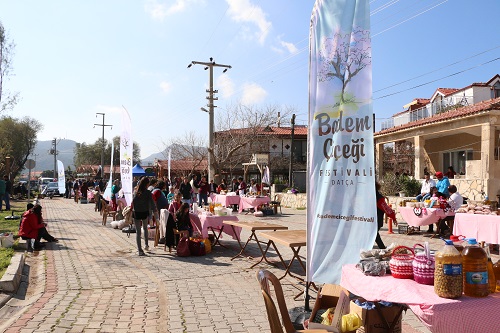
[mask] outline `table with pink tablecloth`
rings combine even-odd
[[[455,217],[453,232],[454,235],[462,235],[468,238],[475,238],[479,241],[484,241],[487,243],[500,244],[500,216],[496,215],[485,215],[477,214],[457,213]]]
[[[209,216],[205,214],[198,214],[200,215],[190,213],[190,221],[193,226],[193,230],[201,230],[202,236],[205,238],[207,238],[209,234],[209,229],[210,227],[218,230],[222,229],[224,233],[232,237],[234,239],[239,241],[242,228],[239,227],[235,228],[223,228],[223,221],[238,221],[238,217],[233,215],[221,216],[217,216],[215,215]]]
[[[268,204],[270,202],[270,198],[268,197],[240,197],[239,211],[240,213],[245,209],[257,208],[259,206],[264,204]]]
[[[418,318],[433,332],[447,333],[466,332],[498,332],[497,315],[500,304],[500,293],[496,293],[484,298],[475,298],[464,296],[456,300],[441,298],[434,294],[434,286],[422,285],[410,279],[396,279],[389,275],[382,277],[366,276],[353,265],[343,265],[342,270],[341,285],[352,293],[371,301],[377,301],[381,300],[408,305]]]
[[[418,227],[432,224],[438,222],[438,220],[443,218],[447,216],[452,216],[455,214],[450,211],[446,213],[440,208],[418,208],[421,210],[421,214],[418,217],[415,213],[413,207],[397,207],[404,221],[409,225],[414,227]]]
[[[218,203],[223,204],[221,205],[225,207],[229,207],[232,205],[239,205],[240,203],[240,196],[234,195],[225,195],[217,194],[216,196],[215,194],[215,199],[213,201],[214,203]]]

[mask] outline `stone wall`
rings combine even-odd
[[[287,193],[282,193],[276,192],[278,193],[272,193],[271,200],[276,200],[281,202],[281,206],[284,207],[300,209],[305,209],[307,206],[307,197],[306,193],[291,194]]]

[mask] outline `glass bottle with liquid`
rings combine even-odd
[[[496,289],[496,279],[493,267],[493,265],[491,257],[489,244],[485,244],[484,249],[487,255],[488,261],[487,265],[488,273],[488,281],[490,293],[495,293]]]
[[[486,252],[480,247],[475,239],[471,238],[462,253],[463,263],[463,291],[466,296],[475,297],[486,297],[490,294],[488,279],[488,261]]]
[[[498,260],[494,266],[493,264],[493,270],[495,275],[496,281],[496,292],[500,292],[500,260]]]

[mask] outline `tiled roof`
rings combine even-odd
[[[492,110],[500,110],[500,98],[492,99],[474,104],[475,105],[466,106],[453,110],[435,115],[431,117],[425,118],[398,126],[386,129],[375,133],[375,136],[379,135],[383,135],[421,126],[444,121],[451,119],[461,118],[473,115],[482,112]]]
[[[191,170],[194,163],[199,163],[192,160],[188,160],[184,159],[185,160],[171,160],[171,170]],[[207,169],[208,165],[207,161],[203,159],[200,163],[194,170],[199,171],[203,171]],[[168,160],[157,160],[157,165],[164,169],[168,169]]]
[[[221,134],[227,132],[231,132],[234,134],[238,134],[253,133],[254,131],[259,135],[268,135],[291,136],[291,127],[277,127],[272,126],[268,127],[263,127],[255,129],[256,128],[241,128],[224,131],[215,132]],[[294,136],[302,136],[306,137],[308,132],[308,127],[301,125],[295,125],[294,132]]]
[[[459,90],[458,88],[437,88],[436,92],[439,92],[445,96],[452,94]]]

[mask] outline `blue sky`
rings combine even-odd
[[[162,149],[171,137],[182,137],[187,131],[194,131],[200,135],[208,135],[208,115],[199,109],[207,104],[205,89],[208,83],[208,73],[201,65],[186,68],[191,61],[207,61],[212,56],[217,63],[233,66],[225,75],[221,69],[215,69],[215,89],[219,90],[217,105],[222,109],[231,104],[262,106],[274,104],[296,107],[298,124],[306,124],[308,101],[308,47],[309,23],[314,0],[172,0],[42,1],[36,0],[14,1],[0,0],[0,20],[16,45],[13,76],[5,85],[6,90],[21,92],[22,100],[10,115],[18,117],[29,115],[45,125],[38,139],[64,138],[93,144],[101,135],[101,128],[92,126],[103,121],[97,112],[106,113],[105,122],[114,126],[104,130],[107,139],[120,134],[119,111],[124,105],[131,114],[134,140],[140,144],[143,158]],[[374,107],[378,123],[403,110],[402,106],[416,97],[429,98],[437,87],[461,88],[475,82],[485,82],[500,71],[500,53],[500,38],[497,15],[500,11],[500,0],[370,0],[371,7]]]

